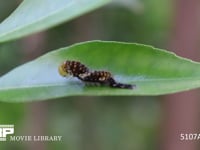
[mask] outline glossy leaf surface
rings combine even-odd
[[[73,45],[68,47],[53,51],[35,60],[18,67],[0,78],[0,100],[9,102],[32,101],[56,98],[68,96],[91,95],[99,96],[112,95],[159,95],[173,93],[198,88],[200,85],[200,64],[196,62],[176,56],[176,54],[148,46],[137,44],[116,42],[92,41],[90,42],[85,42]],[[135,90],[116,89],[108,87],[104,87],[86,86],[84,83],[73,77],[62,78],[58,73],[58,67],[64,60],[77,60],[88,66],[92,70],[106,70],[111,72],[116,80],[124,83],[135,84],[136,86]]]

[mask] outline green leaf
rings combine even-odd
[[[77,44],[51,52],[33,61],[18,67],[0,78],[0,100],[10,102],[32,101],[56,98],[68,96],[89,95],[96,95],[100,96],[109,95],[157,95],[173,93],[192,89],[200,86],[200,64],[177,56],[175,54],[145,45],[117,42],[91,41]],[[124,83],[135,84],[136,88],[132,90],[128,89],[116,89],[108,87],[103,87],[87,86],[76,78],[70,77],[65,78],[60,76],[58,73],[58,67],[64,60],[77,60],[88,66],[91,70],[106,70],[111,72],[116,80]]]
[[[51,27],[59,24],[65,21],[67,21],[77,17],[81,15],[97,8],[107,3],[112,0],[24,0],[18,8],[6,19],[0,24],[0,42],[4,42],[10,40],[22,37],[33,33],[38,32]]]

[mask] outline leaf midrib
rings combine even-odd
[[[55,87],[65,87],[69,84],[65,84],[67,83],[65,82],[61,83],[55,83],[57,84],[53,83],[55,84],[51,83],[41,84],[37,84],[29,86],[28,85],[16,86],[9,87],[3,88],[0,87],[0,91],[12,90],[19,89],[26,89],[30,88],[28,89],[35,88],[40,88]],[[144,82],[142,83],[149,82],[170,82],[179,81],[183,82],[188,81],[200,81],[200,78],[194,78],[189,77],[185,78],[181,78],[165,79],[155,79],[157,78],[152,79],[136,80],[131,82],[137,82],[135,83],[139,82],[141,83]]]

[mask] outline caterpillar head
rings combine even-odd
[[[59,69],[59,73],[62,77],[63,76],[71,75],[77,77],[81,74],[83,74],[89,72],[89,69],[83,64],[82,64],[78,61],[72,61],[68,60],[64,62],[59,66],[58,71]]]
[[[64,77],[68,75],[72,75],[71,70],[70,72],[69,62],[68,61],[64,61],[58,68],[58,71],[60,75]]]

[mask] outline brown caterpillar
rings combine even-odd
[[[61,76],[67,76],[68,74],[78,78],[79,79],[84,82],[91,84],[104,85],[109,86],[115,88],[131,89],[135,88],[135,85],[127,84],[116,82],[114,78],[113,78],[111,73],[106,71],[91,71],[83,64],[78,61],[72,61],[68,60],[64,62],[59,66],[59,72]]]

